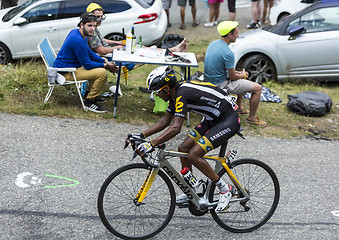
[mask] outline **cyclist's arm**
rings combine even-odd
[[[173,123],[164,133],[153,139],[151,141],[153,145],[157,145],[167,141],[171,139],[181,132],[181,130],[184,120],[184,118],[180,117],[174,117],[174,119]]]
[[[166,112],[164,116],[159,121],[149,128],[143,132],[146,138],[156,133],[161,131],[170,125],[171,122],[173,118],[173,115],[167,112]]]
[[[240,79],[246,79],[248,77],[248,73],[245,71],[241,72],[237,71],[233,68],[229,69],[227,69],[228,71],[228,75],[230,80],[233,81]]]

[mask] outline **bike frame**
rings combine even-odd
[[[173,182],[177,184],[178,186],[187,196],[196,207],[201,210],[208,210],[213,209],[217,206],[217,202],[210,203],[206,197],[209,196],[209,192],[212,184],[212,181],[208,179],[208,182],[205,195],[204,197],[200,197],[193,189],[192,187],[188,185],[182,176],[170,163],[168,159],[174,157],[186,157],[189,155],[186,153],[178,152],[159,149],[155,159],[154,165],[158,166],[156,168],[150,167],[150,171],[139,191],[136,197],[136,204],[137,206],[141,205],[149,190],[153,183],[156,176],[161,168]],[[230,169],[226,161],[230,162],[228,156],[224,157],[204,156],[203,159],[216,162],[216,170],[217,174],[224,167],[229,177],[239,192],[243,194],[244,198],[234,198],[229,202],[241,201],[250,199],[249,195],[247,192]]]

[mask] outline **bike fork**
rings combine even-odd
[[[156,176],[157,176],[159,169],[160,168],[152,168],[149,172],[145,180],[136,197],[134,200],[136,206],[140,206],[142,203],[154,181]]]

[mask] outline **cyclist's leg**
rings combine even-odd
[[[181,152],[188,153],[192,148],[207,131],[212,127],[212,123],[210,121],[204,120],[200,123],[193,129],[191,131],[185,139],[178,147],[178,151]],[[186,167],[190,169],[192,172],[192,162],[188,161],[187,157],[180,157],[181,161],[182,167]]]
[[[193,139],[189,136],[187,136],[183,142],[178,146],[178,151],[181,152],[189,152],[189,150],[193,147],[195,143]],[[186,167],[192,171],[192,163],[189,162],[187,158],[188,157],[180,157],[182,168]]]
[[[214,170],[205,159],[202,158],[206,153],[218,147],[228,139],[235,135],[238,131],[240,127],[239,115],[235,112],[228,116],[222,117],[215,122],[212,123],[213,127],[208,130],[190,150],[188,156],[188,160],[203,173],[214,182],[216,182],[219,180],[219,176],[217,174]]]
[[[240,121],[237,113],[235,112],[228,116],[222,117],[216,121],[215,126],[208,131],[207,130],[206,134],[197,142],[189,153],[188,158],[193,164],[195,166],[214,182],[218,188],[220,193],[219,196],[219,200],[215,210],[217,212],[223,211],[227,208],[233,194],[234,190],[232,185],[227,185],[223,179],[213,170],[206,160],[202,158],[205,153],[219,146],[238,132],[240,127]]]
[[[218,181],[219,177],[213,169],[206,160],[202,158],[206,153],[205,149],[202,148],[199,144],[195,144],[189,153],[188,157],[189,161],[205,175],[214,182],[217,181]]]

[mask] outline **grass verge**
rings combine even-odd
[[[62,117],[92,119],[94,120],[103,119],[110,119],[114,121],[122,123],[143,124],[151,124],[157,121],[161,116],[156,115],[152,112],[154,104],[149,98],[149,94],[140,91],[139,87],[145,87],[145,80],[147,76],[156,66],[150,65],[137,66],[129,75],[127,83],[123,77],[121,80],[123,96],[118,100],[117,119],[113,119],[113,110],[114,98],[108,98],[104,105],[110,112],[103,114],[99,114],[83,111],[77,94],[74,86],[56,87],[48,103],[44,105],[44,99],[48,90],[46,72],[43,62],[39,59],[33,59],[28,61],[19,61],[13,64],[9,64],[5,66],[0,65],[0,111],[10,113],[54,117]],[[338,128],[339,116],[339,84],[297,83],[299,84],[292,83],[280,84],[274,82],[270,82],[264,85],[283,99],[283,104],[262,102],[259,107],[258,116],[269,123],[267,127],[255,127],[242,124],[246,130],[246,134],[261,136],[283,138],[293,138],[307,136],[325,139],[339,140],[339,132]],[[289,112],[286,106],[289,94],[296,94],[300,92],[309,90],[325,92],[330,96],[333,102],[333,106],[331,112],[320,118],[313,118],[299,115]],[[198,55],[204,53],[200,44],[192,43],[191,49]],[[190,114],[190,125],[194,126],[200,121],[201,117],[195,114]],[[112,85],[116,85],[116,80],[114,74],[109,74],[108,82],[105,91]],[[201,61],[198,68],[192,70],[192,75],[196,70],[203,71],[203,64]],[[246,108],[248,108],[248,100],[244,100]],[[245,120],[245,116],[241,116],[242,123]],[[179,72],[179,68],[174,69]]]

